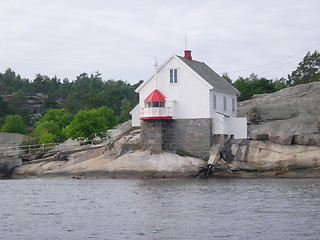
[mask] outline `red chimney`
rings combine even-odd
[[[192,60],[191,51],[192,50],[185,50],[184,53],[185,54],[184,57],[185,58],[189,60]]]

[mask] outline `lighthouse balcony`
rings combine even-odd
[[[172,119],[173,114],[172,109],[172,107],[143,107],[141,108],[140,109],[140,118],[141,120],[160,119]]]

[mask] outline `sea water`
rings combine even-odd
[[[1,195],[0,200],[1,207],[0,216],[0,239],[127,239],[262,239],[320,239],[320,179],[269,179],[116,179],[82,180],[44,179],[0,180],[0,187]]]

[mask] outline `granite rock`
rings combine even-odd
[[[248,138],[254,140],[268,140],[273,143],[288,145],[294,144],[303,145],[311,145],[320,146],[320,142],[319,138],[320,134],[320,82],[313,82],[315,83],[303,84],[281,90],[277,92],[270,94],[255,95],[252,99],[245,101],[239,103],[238,112],[239,117],[247,117],[248,121]]]

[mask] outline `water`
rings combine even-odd
[[[0,239],[133,239],[258,239],[320,239],[320,179],[151,179],[147,180],[127,179],[82,180],[42,179],[27,179],[22,180],[0,180],[1,201],[0,222]]]

